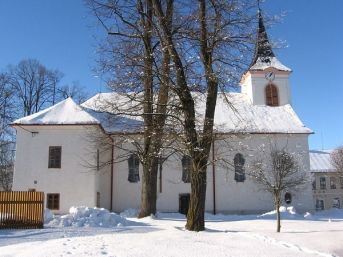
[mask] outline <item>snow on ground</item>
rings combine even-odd
[[[297,213],[294,208],[282,208],[282,226],[281,233],[276,233],[275,211],[260,215],[216,215],[206,214],[206,230],[198,233],[184,230],[185,216],[177,213],[159,213],[155,216],[139,219],[134,218],[138,211],[130,209],[118,215],[103,209],[80,207],[72,207],[68,215],[53,217],[46,211],[47,224],[44,229],[30,230],[0,230],[0,256],[16,256],[21,257],[30,256],[114,256],[118,257],[185,256],[189,257],[214,256],[269,256],[343,256],[343,209],[338,209],[303,215]]]

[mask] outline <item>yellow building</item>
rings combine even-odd
[[[343,173],[337,171],[332,165],[330,155],[330,151],[316,151],[310,150],[310,163],[311,171],[313,178],[312,187],[316,210],[320,210],[334,208],[342,208],[343,196]]]

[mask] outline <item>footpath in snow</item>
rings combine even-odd
[[[282,208],[282,229],[280,234],[275,232],[276,224],[274,211],[259,215],[216,215],[206,214],[206,230],[198,233],[184,230],[185,216],[177,213],[159,213],[155,216],[137,220],[135,210],[128,210],[120,214],[111,213],[104,209],[81,207],[72,207],[67,215],[53,217],[50,211],[45,212],[46,225],[44,229],[32,230],[0,230],[0,256],[22,256],[113,256],[120,257],[136,256],[140,257],[163,256],[184,256],[191,257],[214,256],[218,257],[225,256],[318,256],[343,256],[343,209],[331,210],[313,214],[298,214],[294,208]]]

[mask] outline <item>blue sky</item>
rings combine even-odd
[[[287,15],[281,23],[275,25],[271,28],[267,28],[269,36],[272,40],[286,40],[288,47],[275,51],[279,60],[293,69],[291,80],[292,104],[305,125],[313,129],[316,133],[310,136],[310,149],[331,149],[343,144],[343,85],[339,76],[342,71],[343,49],[343,35],[341,27],[343,23],[343,0],[268,0],[262,4],[262,9],[270,14],[277,14],[283,11],[287,11]],[[0,30],[2,36],[0,42],[0,70],[4,70],[8,64],[16,64],[21,60],[27,58],[36,58],[49,69],[58,69],[64,73],[63,85],[77,80],[80,85],[87,87],[88,91],[92,94],[104,89],[103,83],[97,78],[92,70],[96,66],[95,59],[95,50],[96,42],[94,35],[100,37],[105,33],[99,29],[94,29],[94,20],[85,8],[82,0],[0,0]]]

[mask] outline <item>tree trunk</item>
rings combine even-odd
[[[139,218],[141,218],[149,216],[152,214],[156,214],[156,209],[157,189],[157,185],[158,163],[158,158],[152,158],[152,161],[148,161],[143,167],[142,187],[141,190],[141,204],[140,211],[138,217]]]
[[[151,0],[145,1],[138,1],[138,8],[141,14],[141,22],[144,29],[143,37],[144,43],[144,69],[143,67],[144,75],[143,79],[144,89],[143,115],[144,121],[144,140],[143,161],[143,175],[142,180],[141,203],[141,209],[139,215],[140,218],[156,213],[156,194],[157,172],[158,166],[154,167],[154,159],[152,136],[154,131],[153,122],[153,67],[152,44],[152,11]]]
[[[216,102],[218,85],[216,77],[212,69],[212,63],[211,52],[207,44],[207,30],[205,20],[205,14],[206,10],[204,5],[204,1],[200,1],[201,30],[201,48],[206,74],[206,80],[208,84],[206,107],[204,121],[203,138],[199,143],[195,123],[195,106],[187,80],[183,64],[173,40],[172,29],[166,22],[162,7],[161,1],[156,0],[152,0],[155,12],[162,30],[161,36],[165,42],[172,60],[175,66],[176,78],[176,86],[175,91],[178,95],[182,106],[184,117],[184,127],[186,138],[186,142],[193,161],[193,165],[191,179],[191,191],[190,204],[187,217],[186,229],[193,231],[205,230],[204,221],[206,186],[206,170],[213,133],[213,124]]]
[[[205,208],[206,188],[206,183],[207,177],[206,168],[207,166],[199,165],[199,166],[195,163],[193,163],[191,178],[191,189],[190,202],[187,217],[186,229],[193,231],[201,231],[205,229],[204,212]],[[196,168],[200,166],[203,168],[198,169]]]

